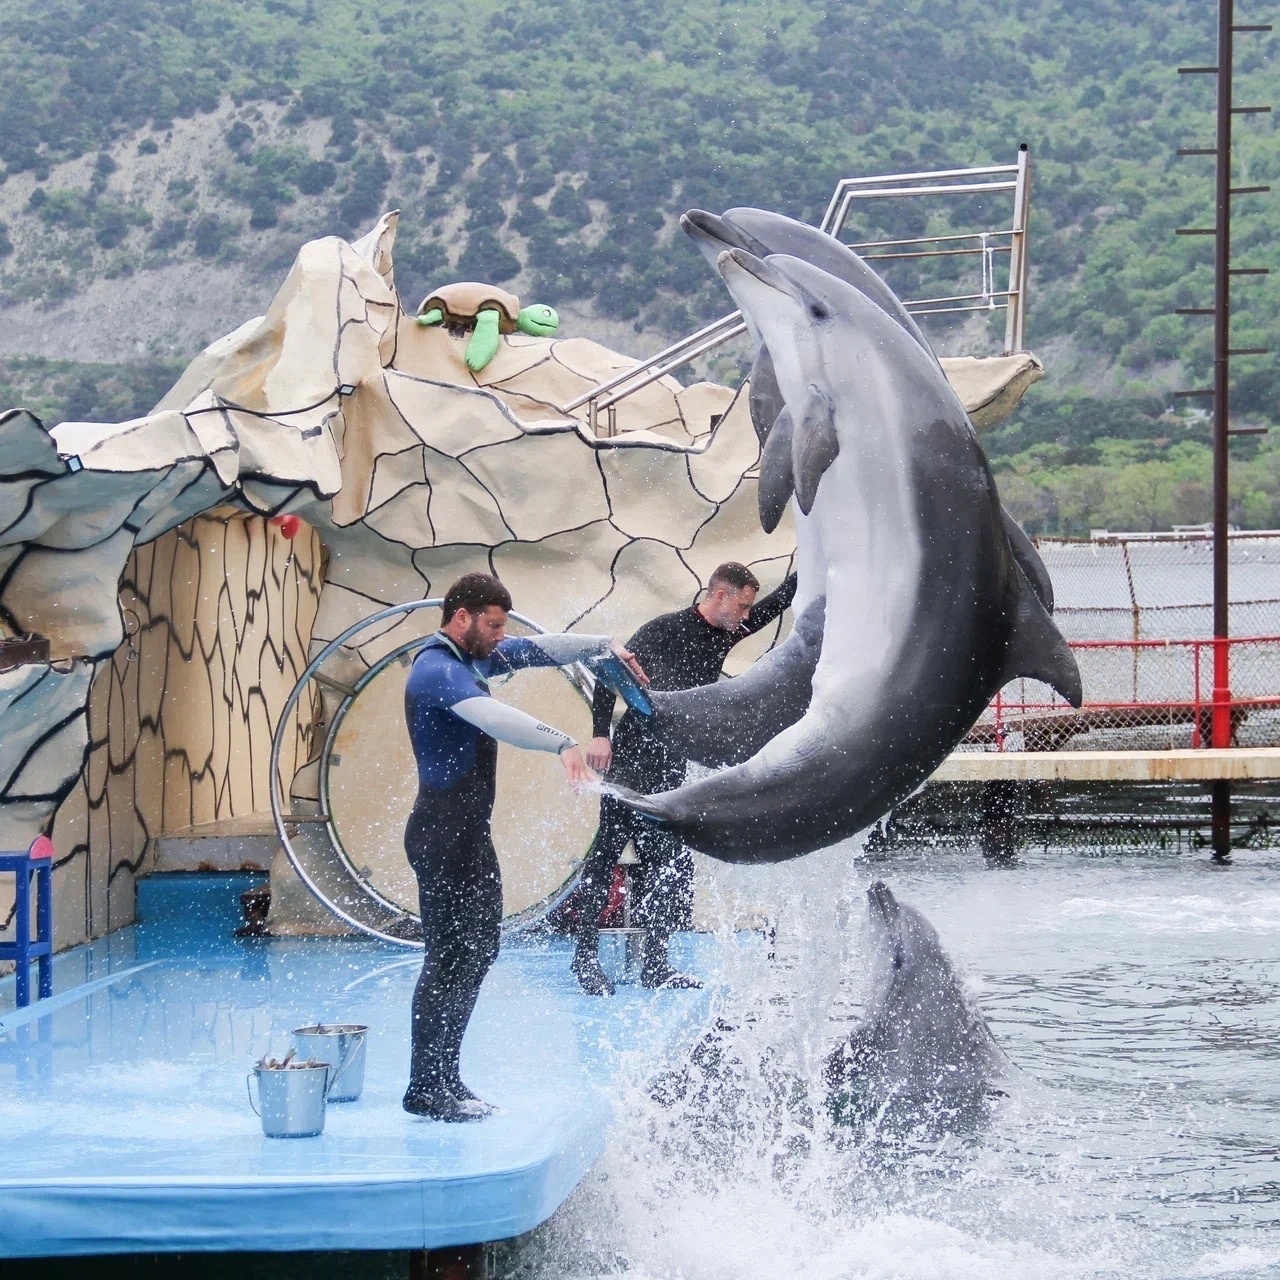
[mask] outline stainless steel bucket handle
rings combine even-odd
[[[254,1103],[251,1086],[250,1082],[256,1074],[255,1070],[247,1074],[245,1079],[246,1089],[251,1108],[256,1116],[261,1117],[261,1113],[258,1108]]]
[[[327,1103],[332,1089],[358,1048],[362,1044],[365,1032],[351,1037],[351,1042],[342,1056],[340,1063],[335,1067],[330,1064],[326,1064],[327,1070],[332,1072],[331,1077],[327,1075],[324,1095]]]

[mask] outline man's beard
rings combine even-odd
[[[482,633],[478,619],[473,621],[467,631],[463,636],[461,642],[461,647],[470,655],[479,658],[488,657],[496,647],[496,641],[492,641]]]

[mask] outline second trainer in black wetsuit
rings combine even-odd
[[[667,954],[670,934],[691,924],[693,889],[693,860],[680,839],[607,794],[601,798],[599,833],[583,867],[578,900],[578,941],[572,968],[584,990],[594,994],[612,994],[612,986],[598,963],[598,929],[617,863],[628,841],[633,841],[639,859],[637,904],[633,919],[646,927],[641,980],[648,987],[697,986],[696,981],[672,969]],[[756,603],[759,582],[745,566],[729,562],[714,570],[704,601],[646,622],[627,643],[648,676],[652,690],[682,690],[714,683],[720,676],[725,658],[734,645],[775,621],[789,605],[797,587],[794,573],[772,593]],[[648,795],[681,785],[687,761],[667,748],[648,718],[628,709],[614,731],[608,780]],[[605,751],[617,695],[602,683],[597,683],[593,706],[593,749]],[[599,763],[589,750],[588,763]]]

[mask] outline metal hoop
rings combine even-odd
[[[421,609],[442,607],[442,598],[432,598],[389,607],[353,624],[325,645],[306,666],[284,704],[273,737],[269,767],[270,801],[273,821],[286,856],[301,881],[321,904],[350,926],[373,937],[407,947],[422,948],[418,916],[388,899],[362,876],[342,842],[330,808],[329,768],[338,729],[357,697],[387,666],[426,644],[429,637],[413,637],[382,656],[351,685],[342,689],[342,699],[328,721],[320,750],[307,764],[315,763],[318,771],[318,813],[286,813],[280,771],[280,759],[287,726],[306,686],[316,677],[324,663],[354,636],[378,624],[404,617]],[[309,830],[323,832],[336,861],[367,903],[376,909],[377,919],[362,919],[339,903],[315,880],[294,842],[298,835],[288,829],[305,823]],[[508,934],[522,930],[542,919],[572,888],[572,878],[543,899],[503,920],[501,929]],[[594,676],[583,664],[574,664],[568,679],[588,703],[594,692]],[[536,634],[547,634],[547,628],[512,610],[508,616]]]

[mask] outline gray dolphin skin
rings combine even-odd
[[[738,247],[762,259],[774,252],[801,258],[858,288],[917,341],[933,360],[935,356],[921,330],[895,294],[857,253],[826,232],[775,212],[742,206],[718,216],[703,210],[689,210],[680,223],[706,259],[716,266],[721,253]],[[800,718],[791,712],[799,696],[808,697],[813,672],[790,662],[783,670],[790,683],[762,688],[762,700],[752,706],[749,717],[741,717],[742,701],[726,682],[682,697],[680,717],[670,716],[663,722],[671,745],[684,749],[691,759],[706,764],[740,763],[760,748],[763,742]],[[756,432],[763,446],[759,484],[759,509],[763,529],[773,532],[793,494],[793,470],[788,460],[794,447],[794,423],[785,406],[767,347],[752,318],[743,314],[758,351],[750,375],[749,407]],[[1013,553],[1044,607],[1052,613],[1053,593],[1049,575],[1031,541],[1003,508],[1002,517]],[[816,664],[819,649],[807,647],[805,653]],[[774,732],[760,738],[760,729],[770,723]],[[714,755],[706,750],[709,743],[720,744]]]
[[[719,216],[695,208],[681,217],[681,225],[706,259],[715,265],[721,253],[738,247],[761,259],[779,253],[799,258],[858,288],[907,331],[933,359],[937,359],[917,323],[894,293],[858,254],[835,237],[812,226],[770,211],[746,207],[731,209]],[[773,465],[776,456],[791,448],[787,433],[791,428],[770,355],[754,322],[744,316],[757,349],[750,377],[749,406],[754,427],[765,452],[761,467],[760,518],[766,532],[774,531],[791,494],[790,472]],[[1009,514],[1002,512],[1014,554],[1047,610],[1053,611],[1053,598],[1049,575],[1029,539]],[[769,438],[775,429],[781,437],[770,445]]]
[[[797,625],[788,637],[749,672],[735,680],[678,693],[656,695],[653,699],[667,742],[700,764],[719,766],[741,763],[763,747],[771,738],[800,719],[811,697],[811,684],[821,647],[821,601],[804,594],[797,601]],[[728,210],[722,217],[695,208],[684,215],[680,224],[714,267],[721,253],[736,246],[761,257],[777,250],[805,258],[858,288],[902,326],[932,358],[932,352],[918,326],[894,294],[856,253],[831,235],[778,213],[746,207]],[[749,408],[763,451],[759,484],[761,522],[767,533],[775,529],[793,492],[793,472],[789,461],[795,432],[775,377],[772,360],[752,317],[743,314],[758,352],[750,376]],[[816,627],[802,625],[801,607],[818,608]],[[1037,563],[1038,558],[1018,526],[1013,526]]]
[[[823,599],[812,602],[796,619],[790,634],[740,675],[732,679],[684,691],[650,693],[657,725],[668,742],[677,742],[688,758],[710,767],[737,764],[758,752],[780,731],[802,719],[812,696],[812,678],[821,650],[825,609]]]
[[[691,210],[681,217],[681,226],[714,265],[722,252],[737,248],[759,258],[782,255],[799,258],[858,289],[900,325],[932,359],[937,360],[925,336],[898,297],[857,252],[832,235],[806,223],[775,212],[749,207],[732,208],[719,217],[701,210]]]
[[[830,1115],[839,1124],[871,1126],[878,1130],[934,1132],[972,1127],[986,1118],[989,1097],[1009,1066],[981,1014],[968,999],[933,926],[917,909],[898,900],[881,880],[867,889],[871,950],[867,1003],[863,1019],[826,1059],[825,1070]]]
[[[772,463],[790,469],[799,508],[800,580],[797,609],[825,596],[824,636],[806,713],[741,763],[702,780],[651,797],[619,793],[632,807],[673,828],[694,848],[730,862],[776,862],[830,845],[863,829],[922,783],[956,745],[1003,683],[1022,675],[1045,681],[1076,706],[1082,694],[1075,661],[1013,551],[990,468],[964,409],[931,353],[863,291],[798,258],[775,255],[763,260],[737,248],[717,260],[728,289],[767,345],[792,423],[792,450]]]

